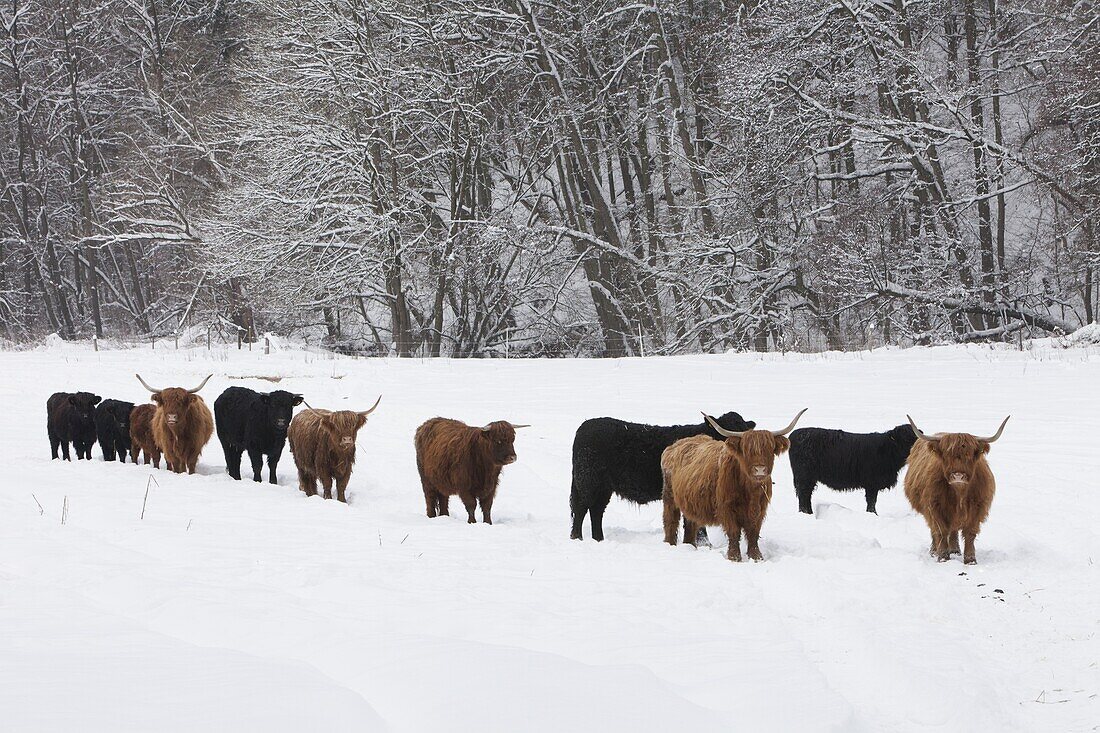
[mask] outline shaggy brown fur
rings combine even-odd
[[[963,538],[963,559],[965,564],[976,564],[975,539],[988,514],[995,491],[994,477],[985,457],[990,448],[990,443],[965,433],[941,434],[938,441],[918,440],[910,454],[904,483],[905,493],[914,509],[924,517],[931,531],[931,553],[941,562],[948,560],[951,553],[959,553],[959,532]]]
[[[679,440],[663,452],[662,459],[665,540],[672,545],[676,544],[680,518],[683,513],[685,542],[694,545],[698,526],[721,525],[729,539],[727,558],[741,562],[740,535],[744,530],[748,556],[755,561],[763,560],[758,544],[760,531],[772,494],[771,473],[775,457],[789,449],[787,437],[773,435],[769,430],[749,430],[738,436],[716,441],[705,435]]]
[[[148,466],[151,462],[156,468],[160,469],[161,451],[157,446],[153,434],[152,423],[156,410],[156,405],[150,403],[135,406],[131,413],[130,425],[131,447],[130,453],[132,461],[136,464],[139,456],[144,452],[144,464]]]
[[[300,489],[310,496],[317,495],[317,480],[322,483],[325,499],[330,499],[332,486],[335,481],[338,501],[346,503],[345,490],[348,484],[355,459],[357,433],[367,421],[366,415],[352,411],[332,411],[310,408],[294,416],[288,429],[289,444],[298,470]]]
[[[177,473],[195,473],[200,453],[213,434],[214,428],[213,415],[201,397],[182,388],[166,388],[152,394],[152,400],[158,405],[152,421],[153,436],[157,446],[164,454],[168,469]]]
[[[468,523],[475,523],[475,508],[480,503],[484,522],[492,525],[491,510],[503,466],[515,462],[516,454],[514,449],[515,427],[507,421],[493,422],[484,427],[471,427],[460,421],[437,417],[424,422],[416,432],[414,440],[418,467],[426,503],[428,517],[449,515],[449,496],[458,494],[468,513]]]

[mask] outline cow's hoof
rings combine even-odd
[[[975,565],[977,564],[976,559],[975,557],[969,557],[964,559],[964,564],[969,565]]]

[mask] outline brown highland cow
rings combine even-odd
[[[775,457],[789,449],[787,436],[807,409],[803,409],[786,428],[778,431],[761,430],[733,431],[724,429],[711,417],[704,414],[705,419],[725,440],[717,441],[705,435],[681,439],[663,451],[662,460],[665,540],[671,545],[676,545],[680,518],[683,513],[685,541],[694,546],[699,526],[721,525],[730,540],[726,556],[733,561],[741,562],[740,535],[744,530],[748,556],[755,561],[763,560],[758,544],[760,531],[772,494],[771,474]]]
[[[168,470],[178,473],[194,474],[200,453],[213,434],[214,426],[212,413],[198,393],[213,375],[209,375],[194,389],[172,388],[156,389],[147,384],[140,376],[136,375],[141,384],[152,393],[151,399],[158,405],[152,421],[153,436],[157,447],[164,453]]]
[[[989,437],[979,437],[966,433],[938,433],[930,436],[922,433],[910,417],[909,421],[918,438],[908,458],[908,469],[904,481],[905,493],[913,508],[923,516],[931,531],[931,553],[941,562],[947,561],[952,553],[959,553],[959,532],[963,539],[963,560],[965,564],[976,564],[975,539],[989,512],[995,491],[994,477],[985,457],[991,446],[1001,435],[1010,416],[1003,421],[995,434]]]
[[[418,471],[420,475],[429,518],[449,515],[449,496],[458,494],[468,512],[468,523],[476,523],[475,508],[480,502],[484,523],[492,524],[491,511],[502,467],[516,461],[514,446],[515,430],[529,425],[514,425],[506,421],[496,421],[482,427],[471,427],[458,420],[436,417],[425,422],[417,430],[414,438]]]
[[[161,451],[157,446],[153,434],[152,423],[157,407],[153,403],[136,405],[131,412],[130,425],[131,447],[131,459],[137,465],[139,455],[144,453],[144,465],[151,464],[160,469]]]
[[[367,423],[367,418],[377,407],[380,402],[381,395],[373,406],[364,412],[348,411],[332,411],[308,407],[294,416],[291,421],[287,432],[290,448],[298,470],[300,489],[308,496],[317,495],[317,480],[321,482],[325,499],[331,499],[331,489],[335,481],[338,501],[346,503],[345,491],[348,484],[355,459],[357,432]]]

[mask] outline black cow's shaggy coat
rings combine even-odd
[[[852,433],[840,430],[819,428],[804,428],[794,431],[790,436],[791,445],[789,455],[800,512],[812,514],[811,497],[817,484],[821,483],[835,490],[865,489],[866,511],[876,513],[877,492],[896,486],[899,470],[905,463],[917,438],[909,425],[900,425],[884,433]]]
[[[114,461],[117,457],[119,461],[124,463],[131,447],[130,424],[130,416],[134,407],[134,403],[111,399],[107,399],[98,405],[95,411],[94,419],[98,441],[102,450],[105,461]]]
[[[586,514],[590,515],[592,539],[599,541],[605,539],[602,524],[603,515],[613,493],[638,504],[660,500],[662,496],[661,454],[664,450],[678,440],[699,435],[707,435],[714,439],[721,438],[706,422],[691,425],[659,426],[627,422],[608,417],[586,420],[577,430],[573,446],[573,468],[570,504],[573,520],[571,534],[572,539],[582,539],[582,525]],[[745,431],[753,429],[757,423],[744,420],[737,412],[729,412],[718,418],[719,425],[728,430]]]
[[[94,418],[95,406],[101,401],[101,397],[88,392],[67,393],[59,392],[52,395],[47,401],[47,427],[53,460],[58,458],[58,448],[61,447],[64,460],[70,460],[69,444],[73,443],[78,459],[91,459],[91,448],[97,439]]]
[[[287,440],[287,430],[293,415],[293,408],[303,402],[302,396],[279,390],[264,394],[242,387],[229,387],[215,400],[214,407],[217,434],[223,448],[228,472],[234,479],[241,480],[241,460],[243,452],[248,452],[256,483],[262,481],[263,456],[268,455],[269,481],[273,484],[277,483],[276,469]]]

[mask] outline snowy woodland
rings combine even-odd
[[[229,343],[271,331],[352,353],[409,356],[607,356],[751,350],[848,350],[872,346],[1008,340],[1068,333],[1097,319],[1100,257],[1100,6],[1091,0],[589,0],[4,0],[0,13],[0,339],[22,343],[54,332],[62,338],[157,339],[193,328]]]

